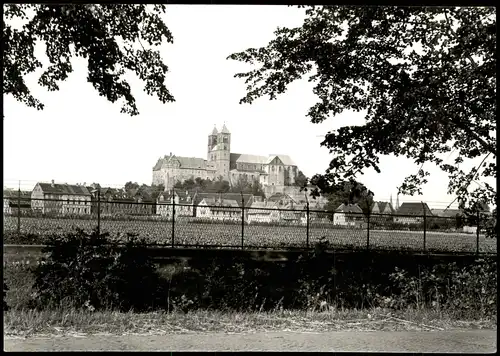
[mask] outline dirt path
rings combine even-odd
[[[4,351],[60,351],[67,350],[100,351],[127,350],[202,351],[322,351],[344,351],[435,352],[487,353],[496,352],[497,336],[496,330],[469,330],[467,331],[397,332],[322,332],[315,333],[293,332],[262,332],[239,334],[215,333],[198,333],[154,335],[80,335],[40,338],[29,338],[25,339],[4,337]]]

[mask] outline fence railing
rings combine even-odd
[[[410,250],[418,252],[459,252],[496,253],[496,241],[484,237],[483,230],[487,217],[479,213],[475,216],[440,217],[429,215],[372,214],[335,212],[311,209],[309,204],[295,206],[289,210],[270,204],[263,206],[248,201],[222,200],[209,205],[204,201],[197,203],[162,202],[110,201],[94,197],[83,196],[76,199],[17,199],[4,196],[4,233],[17,235],[30,234],[44,236],[65,233],[76,227],[88,230],[96,228],[100,231],[123,237],[128,232],[145,238],[152,244],[176,246],[260,248],[309,248],[322,239],[326,239],[334,249],[351,249]]]

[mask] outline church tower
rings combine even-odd
[[[230,148],[231,134],[224,123],[222,130],[217,134],[217,143],[212,149],[210,155],[214,157],[213,160],[216,166],[217,170],[217,176],[222,176],[224,180],[229,181],[230,157]]]
[[[218,132],[215,126],[215,124],[212,132],[208,137],[208,142],[207,157],[207,161],[214,161],[214,159],[212,157],[212,150],[217,144],[217,138]]]

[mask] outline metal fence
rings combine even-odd
[[[141,203],[130,201],[107,201],[85,197],[71,200],[51,199],[31,199],[24,201],[4,197],[4,235],[19,236],[31,234],[41,236],[64,234],[77,227],[89,231],[94,228],[125,240],[128,232],[146,239],[147,243],[172,246],[254,248],[261,249],[311,248],[322,239],[326,239],[332,248],[339,249],[409,250],[417,252],[457,252],[496,253],[496,240],[485,238],[483,230],[487,217],[479,214],[465,218],[459,216],[451,218],[421,215],[395,215],[330,212],[311,209],[308,203],[301,209],[283,209],[276,207],[254,207],[248,202],[219,202],[214,205],[163,203]]]

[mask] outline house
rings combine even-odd
[[[287,223],[294,224],[306,224],[306,204],[296,204],[292,202],[284,206],[280,212],[280,221]]]
[[[248,211],[248,224],[260,222],[268,223],[280,221],[280,212],[278,209],[278,203],[270,201],[266,201],[262,202],[254,202],[251,207]]]
[[[97,214],[98,207],[100,210],[100,216],[112,216],[125,215],[129,216],[134,215],[151,215],[154,213],[156,204],[146,192],[137,191],[134,196],[129,196],[124,189],[120,189],[105,187],[101,187],[97,185],[86,187],[91,193],[91,214]]]
[[[390,202],[375,201],[372,206],[370,213],[373,214],[384,214],[391,215],[395,213],[395,210]]]
[[[334,217],[333,221],[334,225],[349,226],[356,226],[363,223],[364,217],[362,209],[356,204],[342,204],[334,211]]]
[[[431,211],[426,203],[418,203],[410,202],[412,203],[404,202],[397,211],[397,215],[394,216],[394,222],[398,223],[407,224],[417,224],[423,222],[424,214],[428,217],[432,217],[433,215]]]
[[[4,189],[3,194],[3,209],[4,215],[9,215],[16,214],[19,210],[23,214],[31,211],[31,192],[22,191],[9,189]]]
[[[209,218],[213,220],[230,221],[242,221],[242,213],[241,208],[236,200],[225,199],[216,202],[215,205],[210,207],[210,211],[211,215]]]
[[[107,188],[102,188],[95,186],[86,187],[91,193],[91,214],[96,214],[99,207],[101,216],[106,216],[127,215],[132,209],[133,199],[128,197],[126,193],[123,189]],[[99,204],[98,201],[98,196],[99,198]]]
[[[179,216],[194,217],[194,198],[193,193],[196,194],[196,192],[190,192],[186,190],[174,189],[173,191],[171,190],[163,192],[159,195],[157,199],[156,214],[165,217],[171,217],[174,207],[175,202],[175,217]]]
[[[48,214],[65,215],[69,214],[84,215],[91,213],[91,194],[87,188],[83,185],[56,184],[52,179],[52,183],[46,183],[40,182],[36,184],[31,194],[31,207],[33,211],[38,211],[44,214]]]
[[[194,216],[197,217],[209,218],[212,216],[212,212],[211,207],[216,206],[221,202],[227,200],[234,200],[238,205],[239,214],[241,220],[241,211],[242,207],[246,208],[251,207],[255,199],[252,194],[244,194],[242,195],[238,193],[206,193],[195,192],[193,197],[194,203]],[[248,215],[248,209],[244,209],[244,218],[246,222]],[[203,209],[200,215],[199,209]],[[202,205],[203,199],[205,201]]]
[[[131,215],[150,216],[154,214],[156,210],[156,203],[147,192],[143,191],[137,191],[133,198],[132,208],[130,214]]]
[[[242,219],[242,212],[241,208],[236,200],[232,199],[220,199],[212,197],[206,197],[198,204],[198,208],[197,217],[211,220],[222,221],[237,221]]]

